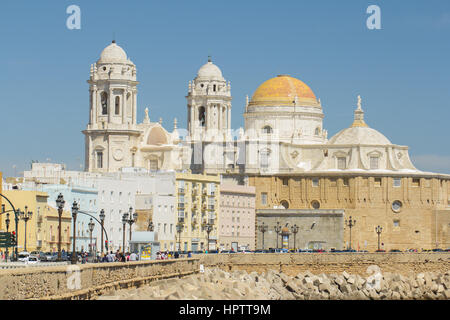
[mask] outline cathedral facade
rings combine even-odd
[[[409,156],[408,147],[395,144],[378,131],[368,126],[364,118],[362,99],[358,96],[351,125],[331,137],[323,126],[324,115],[321,101],[306,83],[288,75],[279,75],[262,83],[244,105],[244,127],[236,130],[231,129],[231,85],[223,76],[222,71],[210,60],[199,69],[195,78],[189,82],[187,93],[187,135],[181,139],[177,129],[176,118],[171,133],[163,128],[161,122],[151,122],[147,108],[143,123],[137,123],[137,86],[136,67],[128,58],[124,50],[114,42],[103,50],[99,60],[91,67],[90,84],[90,121],[84,133],[86,141],[86,170],[92,172],[114,172],[126,167],[136,167],[151,171],[164,170],[189,170],[195,173],[220,174],[231,176],[241,182],[245,180],[256,188],[257,227],[266,218],[272,221],[268,233],[275,229],[275,221],[287,226],[294,223],[283,218],[282,210],[289,210],[290,216],[296,216],[320,214],[321,220],[327,212],[344,209],[340,227],[343,235],[342,247],[377,249],[375,227],[383,226],[384,249],[397,249],[450,247],[450,202],[449,175],[423,172],[414,167]],[[356,222],[351,240],[351,228],[347,227],[350,214]],[[302,246],[321,244],[321,239],[308,239]],[[261,248],[261,234],[257,232],[256,248]],[[273,242],[265,247],[276,247]],[[321,238],[320,232],[314,236]]]

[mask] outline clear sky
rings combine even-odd
[[[138,68],[138,120],[143,120],[145,107],[149,107],[152,122],[163,117],[163,126],[172,131],[175,116],[179,127],[186,127],[186,96],[188,84],[196,75],[198,68],[206,62],[209,54],[221,69],[225,78],[231,81],[233,99],[232,128],[243,126],[243,110],[247,93],[251,97],[256,88],[266,80],[279,74],[289,74],[307,83],[321,100],[325,112],[324,127],[331,136],[351,124],[358,94],[362,96],[362,105],[368,125],[382,132],[394,143],[408,146],[415,165],[422,170],[450,173],[450,152],[448,134],[450,111],[450,0],[396,1],[355,0],[337,1],[275,0],[177,1],[55,0],[44,1],[2,0],[0,6],[0,95],[1,127],[0,170],[9,176],[29,169],[31,160],[61,162],[71,169],[79,169],[84,160],[84,137],[81,131],[87,126],[89,110],[88,83],[90,65],[97,61],[102,50],[115,38]],[[81,30],[70,30],[66,27],[67,7],[74,4],[81,8]],[[381,8],[381,30],[368,30],[366,8],[373,3]]]

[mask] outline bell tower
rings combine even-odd
[[[199,69],[196,78],[189,82],[187,100],[187,108],[188,128],[190,139],[193,141],[225,140],[231,129],[231,84],[225,80],[219,67],[212,63],[211,57],[209,57],[208,62]]]
[[[91,65],[89,83],[90,106],[89,111],[89,122],[87,129],[83,131],[85,135],[85,170],[92,172],[114,172],[123,167],[131,166],[131,150],[136,143],[139,135],[136,124],[137,100],[137,92],[136,67],[132,61],[128,59],[124,50],[113,41],[102,52],[99,59],[95,64]]]

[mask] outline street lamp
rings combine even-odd
[[[264,223],[263,221],[261,226],[260,224],[258,227],[259,230],[262,234],[262,250],[264,250],[264,233],[268,230],[268,226],[264,224]]]
[[[124,213],[122,217],[123,231],[123,246],[122,248],[124,254],[125,252],[125,232],[126,224],[128,220],[128,213]]]
[[[90,252],[92,257],[92,253],[93,249],[92,251],[93,246],[92,239],[92,233],[94,229],[95,225],[92,218],[90,218],[90,221],[88,225],[90,233]]]
[[[345,225],[349,227],[350,229],[350,239],[349,248],[351,251],[351,243],[352,245],[351,238],[351,230],[354,225],[355,227],[356,221],[357,220],[352,220],[352,218],[350,215],[349,220],[345,220]]]
[[[101,225],[101,254],[103,254],[103,232],[104,226],[105,214],[104,209],[101,209],[99,216]],[[106,249],[107,251],[107,248]]]
[[[136,223],[138,218],[138,213],[135,211],[133,214],[133,209],[131,206],[129,209],[129,213],[130,219],[127,221],[130,226],[129,231],[129,251],[131,251],[131,244],[130,246],[132,231],[132,224]]]
[[[276,243],[277,243],[276,247],[278,250],[278,235],[281,231],[281,227],[282,228],[279,224],[279,223],[278,221],[276,226],[274,226],[274,229],[277,235],[276,238]]]
[[[62,193],[60,193],[57,198],[56,201],[56,203],[58,211],[58,225],[59,223],[58,232],[58,261],[61,261],[61,220],[64,207],[65,203]]]
[[[8,214],[7,212],[5,221],[6,227],[6,231],[8,234],[9,230],[9,223],[10,225],[9,212]],[[7,263],[8,261],[8,257],[9,253],[8,246],[6,246],[6,253],[5,258]],[[2,206],[3,212],[5,211],[4,206],[3,204]]]
[[[209,249],[209,237],[210,233],[213,229],[213,225],[208,223],[205,226],[205,227],[207,234],[207,248],[208,254],[210,250]]]
[[[380,236],[382,232],[382,227],[378,225],[375,229],[376,232],[378,236],[378,251],[380,251]]]
[[[20,218],[25,222],[25,229],[24,246],[24,251],[27,251],[26,247],[27,233],[27,223],[32,217],[33,213],[30,211],[28,211],[28,207],[26,206],[24,207],[25,211],[20,211],[20,209],[18,209]]]
[[[79,208],[79,206],[76,201],[74,201],[72,207],[73,228],[73,247],[72,251],[71,264],[75,264],[77,263],[76,248],[76,220]]]
[[[184,224],[182,222],[178,222],[176,226],[176,227],[178,234],[178,242],[179,246],[178,250],[180,253],[181,249],[181,233],[184,227]]]
[[[299,228],[295,223],[292,227],[291,225],[291,231],[294,235],[294,252],[296,252],[296,234],[298,233],[299,229]]]

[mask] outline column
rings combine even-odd
[[[132,98],[131,96],[132,102],[132,124],[136,124],[137,123],[136,119],[137,107],[137,99],[136,101],[137,96],[137,92],[138,91],[134,90],[132,92]]]
[[[231,129],[231,106],[229,105],[227,106],[228,120],[227,129]]]
[[[128,91],[124,89],[122,93],[122,124],[126,124],[126,98]]]
[[[92,94],[92,115],[91,122],[92,124],[96,124],[97,122],[97,97],[98,93],[96,88],[94,86]]]
[[[218,117],[217,115],[217,123],[218,121],[217,128],[218,132],[221,132],[222,120],[222,106],[220,105],[216,105],[217,113]]]
[[[191,138],[194,134],[195,122],[195,111],[194,113],[195,108],[195,104],[192,103],[191,105],[190,112],[190,132]]]
[[[113,102],[112,103],[113,97],[113,89],[110,88],[109,90],[108,103],[107,105],[108,123],[111,123],[111,117]]]

